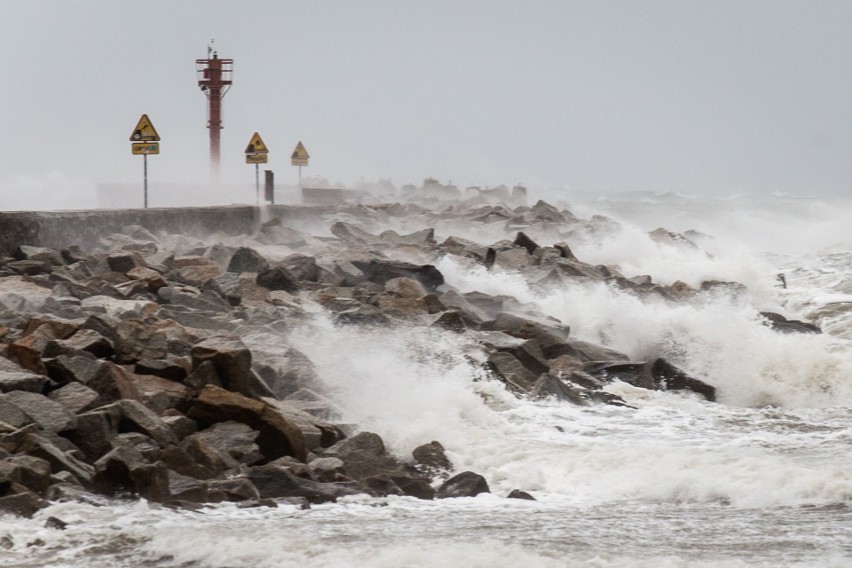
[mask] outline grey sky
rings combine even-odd
[[[222,178],[228,182],[253,181],[253,168],[243,163],[243,150],[253,132],[258,130],[272,151],[269,164],[282,182],[296,180],[288,156],[300,139],[313,157],[305,173],[349,183],[386,177],[399,185],[432,176],[464,186],[524,183],[530,186],[559,185],[589,191],[641,190],[726,193],[748,191],[843,195],[849,191],[852,167],[852,1],[553,1],[255,0],[251,2],[74,0],[0,0],[0,52],[3,83],[0,99],[0,192],[22,178],[133,182],[141,178],[141,157],[131,155],[128,137],[140,114],[148,113],[162,138],[160,155],[149,158],[151,180],[206,181],[209,173],[205,99],[195,83],[194,60],[205,56],[208,39],[215,38],[220,56],[235,59],[234,86],[224,101]]]

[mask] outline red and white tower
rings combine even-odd
[[[208,127],[210,134],[211,177],[215,181],[219,181],[220,145],[220,140],[222,125],[222,99],[232,84],[233,64],[233,59],[219,59],[211,40],[208,49],[208,59],[196,59],[196,70],[198,78],[198,85],[208,98]]]

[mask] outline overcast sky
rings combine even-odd
[[[269,166],[283,183],[297,179],[288,157],[300,139],[312,158],[304,173],[347,183],[389,177],[397,186],[431,177],[461,185],[560,186],[596,192],[643,190],[695,193],[775,192],[844,196],[852,184],[852,1],[671,1],[257,0],[249,2],[150,0],[0,0],[0,191],[0,204],[41,179],[67,185],[141,179],[142,157],[130,155],[129,134],[142,113],[147,113],[161,136],[161,155],[149,158],[149,176],[153,181],[207,181],[209,170],[206,99],[196,84],[194,59],[205,57],[208,40],[215,38],[220,57],[235,59],[234,86],[224,99],[222,178],[229,182],[254,182],[254,169],[244,163],[243,151],[254,130],[259,132],[271,150]]]

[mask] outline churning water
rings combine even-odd
[[[646,391],[619,382],[607,387],[634,407],[576,407],[562,402],[518,400],[480,370],[482,355],[471,338],[437,330],[390,329],[370,332],[333,326],[322,313],[286,340],[311,358],[345,420],[380,434],[400,457],[419,444],[439,439],[458,471],[473,470],[487,477],[492,495],[429,502],[408,498],[353,498],[312,508],[238,509],[228,504],[198,511],[176,511],[143,503],[56,503],[30,520],[0,518],[0,565],[25,567],[114,566],[189,567],[405,567],[630,566],[655,567],[852,566],[852,233],[848,205],[784,199],[715,201],[653,196],[577,205],[578,216],[600,211],[629,222],[608,238],[570,244],[579,259],[594,264],[617,264],[625,275],[648,274],[664,285],[679,279],[694,286],[707,279],[740,281],[749,287],[746,296],[710,296],[697,303],[674,304],[643,299],[600,285],[576,285],[543,293],[531,289],[520,275],[485,270],[447,257],[438,264],[449,285],[459,290],[511,295],[570,325],[575,338],[604,344],[637,359],[662,355],[719,390],[718,404],[684,393]],[[758,312],[771,311],[820,324],[823,335],[782,335],[766,327]],[[679,231],[694,228],[705,234],[700,252],[653,243],[645,232],[660,226]],[[502,498],[514,488],[531,492],[536,502]],[[43,527],[49,515],[70,523],[65,532]],[[778,287],[778,273],[785,275],[787,288]]]

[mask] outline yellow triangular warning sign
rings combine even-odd
[[[156,130],[147,115],[148,114],[143,114],[139,120],[129,139],[134,142],[145,141],[159,141],[160,138]]]
[[[264,154],[269,152],[268,148],[262,140],[257,132],[255,132],[246,148],[245,153],[248,154]]]
[[[299,141],[291,156],[291,165],[308,166],[309,155],[306,150],[301,141]]]

